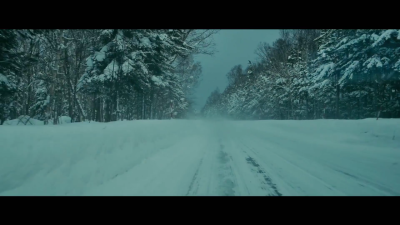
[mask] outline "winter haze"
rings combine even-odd
[[[231,30],[162,29],[32,30],[15,30],[1,29],[0,34],[0,196],[400,196],[400,29],[367,29]]]
[[[202,81],[196,91],[196,109],[200,110],[204,105],[209,94],[218,87],[222,91],[228,83],[226,75],[233,65],[241,64],[243,66],[247,66],[249,60],[254,61],[257,57],[254,52],[260,42],[266,42],[272,44],[272,42],[279,38],[279,30],[261,30],[220,30],[214,37],[217,49],[217,51],[214,56],[202,55],[198,55],[195,59],[201,62],[203,69]]]

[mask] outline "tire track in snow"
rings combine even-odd
[[[235,196],[236,192],[235,190],[236,184],[237,183],[232,168],[230,164],[231,157],[224,151],[225,147],[222,143],[221,139],[219,139],[219,147],[218,160],[220,164],[218,171],[218,177],[220,182],[218,191],[220,195],[227,196]]]
[[[196,195],[198,190],[199,185],[198,176],[199,171],[202,164],[203,158],[202,158],[193,177],[187,193],[186,196],[192,195]],[[195,182],[196,184],[196,189],[194,189],[193,190]]]
[[[212,142],[208,140],[208,144],[204,146],[204,151],[199,163],[189,185],[186,195],[187,196],[209,195],[213,193],[209,192],[214,189],[212,187],[214,181],[212,174],[214,174],[215,163],[214,159],[213,154],[212,154],[216,146],[212,146]]]
[[[256,168],[256,173],[261,174],[264,180],[264,181],[261,183],[266,184],[273,190],[273,194],[270,194],[270,196],[282,196],[282,195],[278,190],[276,184],[273,183],[270,177],[266,175],[265,171],[255,160],[255,159],[249,156],[246,159],[247,163],[251,165]],[[266,186],[262,187],[263,190],[266,190]]]
[[[306,169],[298,165],[291,160],[288,159],[280,155],[279,155],[273,151],[268,151],[268,152],[281,160],[285,161],[286,162],[300,171],[305,172],[303,173],[308,175],[307,176],[311,177],[314,179],[316,179],[319,183],[323,185],[323,187],[335,192],[339,193],[342,195],[346,195],[334,187],[333,187],[328,184],[321,178],[312,173],[311,173]],[[243,146],[249,150],[257,156],[258,156],[257,151],[256,153],[257,150],[248,146],[244,144],[241,145]],[[301,190],[300,191],[306,195],[307,195],[300,186],[297,186],[297,189]],[[283,180],[289,185],[293,187],[291,184],[284,179]]]
[[[364,188],[368,187],[371,188],[375,189],[383,193],[388,194],[395,196],[399,196],[400,194],[400,193],[394,191],[384,186],[367,180],[354,175],[344,171],[330,167],[332,169],[338,172],[354,179],[358,181],[359,182],[358,184]],[[362,184],[363,183],[365,184]]]
[[[243,140],[241,140],[240,145],[242,146],[241,151],[246,155],[245,158],[246,162],[252,166],[252,171],[255,172],[255,176],[260,177],[261,175],[261,189],[265,190],[273,193],[269,193],[268,196],[282,196],[283,194],[278,190],[277,186],[267,174],[265,169],[252,157],[249,154],[245,149],[250,150],[253,154],[257,155],[252,149],[244,144],[243,145]]]

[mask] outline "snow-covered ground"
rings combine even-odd
[[[13,122],[6,126],[0,126],[0,195],[198,195],[202,196],[211,195],[370,195],[400,195],[400,119],[367,119],[354,121],[323,120],[305,121],[212,121],[190,120],[146,121],[128,121],[108,123],[81,123],[50,125],[14,126]]]

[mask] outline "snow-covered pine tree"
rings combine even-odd
[[[36,101],[35,104],[30,107],[30,109],[35,116],[33,117],[35,118],[44,121],[46,125],[49,118],[48,109],[50,102],[50,96],[47,89],[48,85],[45,78],[42,79],[44,80],[40,80],[36,90],[35,97]]]
[[[11,30],[5,29],[0,31],[0,125],[2,125],[6,119],[10,116],[10,110],[12,110],[13,103],[16,102],[15,95],[18,91],[19,81],[20,83],[21,59],[20,60],[21,55],[17,52],[18,40],[17,41],[19,33],[15,30]]]
[[[164,114],[170,104],[158,101],[157,105],[154,105],[154,99],[158,97],[176,102],[177,106],[181,108],[185,106],[184,99],[178,77],[174,75],[174,68],[172,64],[176,57],[185,57],[190,53],[191,47],[184,42],[185,32],[178,30],[103,30],[101,36],[103,47],[99,50],[95,51],[87,60],[87,68],[85,73],[80,80],[78,86],[79,90],[102,98],[105,103],[105,121],[113,121],[119,118],[115,115],[119,113],[119,99],[121,95],[129,96],[129,93],[119,93],[122,86],[126,86],[122,90],[134,90],[136,107],[137,118],[144,119],[153,117],[153,109],[159,113]],[[98,102],[96,112],[100,111],[101,102]],[[95,118],[100,121],[100,115]]]
[[[398,89],[397,82],[399,78],[399,74],[396,70],[396,66],[399,59],[399,52],[400,42],[398,30],[330,30],[324,32],[321,38],[321,46],[318,53],[318,57],[315,61],[313,66],[316,68],[311,74],[313,78],[314,85],[311,91],[320,90],[323,94],[316,95],[319,101],[327,105],[328,108],[335,109],[335,118],[362,118],[374,116],[381,109],[386,113],[392,113],[391,105],[395,110],[397,97],[391,93],[396,93]]]

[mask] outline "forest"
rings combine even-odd
[[[214,54],[215,48],[212,37],[216,30],[172,29],[147,30],[121,29],[74,30],[66,29],[42,30],[21,30],[2,29],[0,33],[0,124],[7,120],[25,117],[34,118],[47,123],[58,124],[60,116],[69,116],[72,122],[88,121],[107,122],[121,120],[159,119],[182,118],[193,110],[193,90],[198,85],[202,69],[201,64],[192,58],[197,54]]]
[[[326,29],[322,30],[308,29],[297,30],[281,30],[279,39],[272,44],[262,43],[256,48],[257,62],[250,62],[245,69],[240,65],[236,65],[226,74],[229,84],[222,92],[218,89],[212,92],[202,110],[202,114],[207,117],[224,117],[234,119],[266,119],[289,120],[324,119],[400,118],[400,30],[384,29]]]
[[[68,116],[72,122],[88,121],[107,122],[121,120],[188,118],[194,111],[194,92],[201,79],[202,65],[194,60],[196,54],[212,55],[216,50],[212,37],[218,30],[174,29],[144,30],[120,29],[73,30],[69,29],[37,30],[4,30],[0,31],[0,125],[5,121],[25,117],[34,118],[45,123],[58,124],[60,116]],[[328,119],[400,118],[400,30],[384,29],[305,29],[289,30],[280,30],[280,37],[272,43],[260,43],[255,52],[257,59],[246,66],[234,65],[226,75],[229,84],[222,92],[218,88],[212,92],[200,114],[205,117],[221,117],[235,119],[272,119],[285,120]]]

